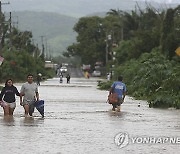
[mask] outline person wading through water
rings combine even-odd
[[[20,94],[17,89],[13,84],[13,83],[12,79],[7,79],[9,80],[6,80],[5,84],[5,88],[4,86],[1,92],[0,97],[1,106],[3,107],[5,117],[7,115],[13,115],[14,110],[16,106],[16,102],[15,95],[20,96]]]
[[[28,113],[31,117],[34,111],[34,103],[37,101],[39,101],[39,96],[37,83],[36,85],[33,81],[33,75],[31,74],[30,73],[27,77],[27,82],[22,85],[20,93],[20,106],[21,104],[24,108],[25,112],[25,116],[28,116]],[[23,100],[22,102],[22,98],[23,96]]]
[[[126,85],[122,82],[123,78],[124,77],[120,76],[118,77],[118,81],[115,81],[112,85],[109,92],[109,96],[111,93],[116,93],[118,96],[118,101],[117,103],[113,103],[112,105],[113,107],[112,109],[114,112],[116,107],[117,109],[117,111],[120,112],[121,110],[120,105],[121,107],[121,105],[124,101],[126,94]]]

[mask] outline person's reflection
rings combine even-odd
[[[6,115],[8,116],[4,116],[3,121],[6,125],[10,125],[8,126],[14,125],[14,117],[12,116]]]
[[[41,118],[37,119],[33,117],[25,117],[23,121],[23,124],[26,126],[37,126],[42,123],[44,122],[44,118]]]
[[[23,122],[25,123],[23,124],[29,125],[33,125],[34,123],[34,118],[32,117],[25,117]]]
[[[110,110],[109,109],[108,113],[110,117],[123,117],[123,112],[118,112]]]

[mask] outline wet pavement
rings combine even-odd
[[[180,110],[168,109],[157,109],[149,108],[145,101],[134,100],[127,96],[124,103],[122,106],[122,113],[111,112],[111,106],[106,103],[108,92],[106,91],[101,91],[97,89],[97,78],[83,79],[85,78],[72,78],[70,84],[66,84],[65,80],[61,85],[58,78],[53,78],[41,83],[39,90],[41,99],[45,100],[45,118],[42,118],[36,109],[33,118],[25,118],[23,114],[23,109],[19,104],[19,100],[17,97],[17,106],[14,113],[14,118],[4,118],[2,107],[0,110],[0,154],[65,154],[137,154],[178,154],[180,150]],[[145,138],[150,138],[154,141],[149,142],[141,141]],[[20,84],[15,84],[19,90],[20,88]],[[140,102],[140,107],[137,106]]]

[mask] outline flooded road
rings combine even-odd
[[[134,100],[127,96],[124,103],[122,106],[122,113],[114,113],[110,111],[111,107],[106,101],[108,93],[107,91],[101,91],[97,89],[97,79],[72,78],[70,84],[65,84],[67,83],[60,84],[58,78],[53,78],[41,83],[39,90],[41,99],[45,100],[45,117],[43,120],[36,109],[33,118],[25,118],[23,115],[23,109],[19,104],[19,100],[17,97],[17,106],[15,110],[13,118],[4,118],[2,107],[0,110],[0,154],[65,154],[137,154],[178,154],[180,150],[180,124],[180,111],[172,109],[165,110],[148,108],[147,103],[143,101]],[[143,138],[150,138],[155,141],[147,142],[142,142]],[[20,90],[20,84],[15,84]],[[169,139],[176,139],[176,141],[174,140],[170,142]],[[118,135],[124,139],[117,138]],[[164,142],[160,141],[163,137]],[[140,107],[137,106],[140,102]]]

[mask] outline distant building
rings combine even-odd
[[[45,68],[48,68],[57,69],[57,64],[55,64],[51,61],[45,61]]]

